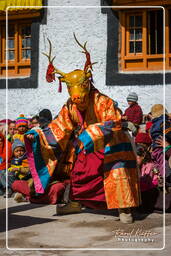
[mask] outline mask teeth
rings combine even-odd
[[[60,80],[59,79],[59,83],[58,92],[61,93],[62,91],[62,84]]]

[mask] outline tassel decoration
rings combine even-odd
[[[62,84],[60,79],[59,78],[59,83],[58,92],[61,93],[62,91]]]

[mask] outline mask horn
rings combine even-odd
[[[83,49],[82,54],[83,52],[86,56],[86,61],[84,67],[84,71],[87,72],[89,68],[90,69],[93,70],[92,67],[92,65],[96,64],[97,62],[92,63],[91,60],[90,54],[87,50],[86,47],[87,41],[83,44],[85,45],[81,45],[81,44],[76,37],[75,33],[73,33],[75,41],[76,41],[79,46]]]
[[[51,67],[51,70],[53,70],[51,74],[56,74],[54,73],[61,75],[62,77],[65,76],[65,73],[61,71],[55,67],[54,68],[53,62],[56,56],[52,57],[54,58],[51,57],[52,49],[52,45],[51,41],[47,38],[47,39],[49,43],[49,54],[42,52],[42,54],[43,54],[48,58],[50,67]]]

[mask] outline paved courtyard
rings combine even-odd
[[[8,212],[7,217],[8,231],[6,234],[6,224],[5,220],[6,214],[6,200],[1,197],[0,202],[0,251],[1,255],[13,255],[17,256],[24,255],[95,255],[138,255],[156,255],[160,254],[165,255],[170,255],[169,250],[171,251],[171,221],[170,214],[166,214],[165,219],[162,214],[156,213],[148,215],[134,213],[135,221],[133,224],[124,224],[119,221],[116,211],[101,210],[96,211],[89,209],[83,210],[83,213],[63,216],[56,216],[56,205],[42,205],[26,203],[17,204],[12,198],[8,199]],[[166,238],[166,245],[163,250],[164,245],[164,238]]]

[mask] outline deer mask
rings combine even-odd
[[[59,92],[61,92],[62,86],[61,88],[61,83],[63,82],[67,84],[67,88],[70,96],[73,103],[77,104],[78,108],[81,110],[87,109],[86,108],[88,104],[89,94],[91,87],[92,75],[91,71],[92,69],[92,65],[96,63],[91,63],[90,55],[86,48],[86,42],[83,47],[78,41],[74,33],[74,37],[77,43],[83,50],[83,52],[86,56],[86,62],[84,66],[84,70],[77,69],[71,72],[67,73],[65,73],[61,71],[53,66],[53,61],[55,57],[51,58],[51,54],[52,48],[51,42],[48,38],[48,41],[50,46],[49,55],[44,53],[43,54],[47,56],[49,60],[49,63],[46,75],[46,79],[49,83],[56,79],[55,78],[55,73],[60,75],[60,77],[58,77],[59,81]]]

